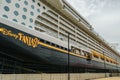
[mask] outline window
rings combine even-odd
[[[45,41],[42,39],[39,40],[44,43]]]
[[[61,46],[61,49],[63,49],[65,48]]]
[[[26,1],[23,2],[25,3],[23,4],[28,5],[28,2]]]
[[[25,25],[25,23],[23,21],[21,24]]]
[[[69,49],[65,48],[66,51]]]
[[[26,16],[24,15],[21,16],[23,17],[21,18],[26,19]]]
[[[31,24],[33,21],[33,19],[31,17],[30,20]]]
[[[31,5],[31,8],[34,9],[34,5]]]
[[[44,5],[43,8],[44,9],[46,9]]]
[[[50,42],[46,41],[46,44],[50,44]]]
[[[19,15],[18,11],[14,11],[14,13],[17,17]]]
[[[10,10],[8,6],[6,6],[5,5],[4,10],[8,12]]]
[[[32,26],[29,26],[29,28],[32,28]]]
[[[35,2],[35,0],[31,0],[34,2]]]
[[[38,3],[38,6],[40,6],[40,3]]]
[[[30,14],[32,16],[35,14],[31,11]]]
[[[14,22],[19,22],[15,19],[13,19]]]
[[[5,18],[8,18],[8,16],[6,15],[1,15]]]
[[[53,43],[50,44],[53,46],[55,46],[55,44]]]
[[[36,9],[38,10],[36,11],[40,13],[40,9]]]
[[[27,12],[27,9],[25,8],[22,9],[24,10],[22,11]]]
[[[17,3],[15,4],[16,8],[19,8],[21,6]]]
[[[55,46],[58,48],[61,46],[57,45]]]
[[[11,0],[6,0],[7,3],[11,3]]]

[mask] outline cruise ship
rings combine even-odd
[[[100,69],[105,69],[103,68],[114,70],[120,70],[120,56],[118,52],[114,49],[102,38],[96,33],[90,23],[85,20],[66,0],[0,0],[0,51],[7,53],[7,55],[14,56],[24,61],[36,61],[39,63],[43,62],[47,64],[48,63],[53,65],[64,66],[70,65],[72,67],[82,67]],[[69,64],[68,62],[69,59]]]

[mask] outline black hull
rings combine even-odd
[[[52,49],[41,45],[36,46],[38,47],[29,46],[21,41],[22,40],[16,39],[13,37],[6,35],[4,35],[1,31],[0,33],[0,46],[1,44],[0,49],[1,51],[6,52],[10,55],[11,55],[15,56],[24,61],[32,61],[32,62],[36,61],[41,63],[42,62],[54,65],[67,66],[68,64],[68,54]],[[70,55],[70,66],[77,67],[92,68],[100,69],[104,69],[106,66],[106,69],[115,69],[116,67],[117,66],[108,65],[104,66],[104,63],[95,61],[94,60],[88,61],[87,59],[78,57],[73,55]],[[32,38],[36,38],[36,37],[19,30],[13,28],[4,24],[0,23],[0,28],[4,28],[8,30],[9,30],[15,34],[22,33],[26,36],[28,36]]]

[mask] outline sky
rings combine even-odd
[[[97,33],[110,44],[113,46],[114,46],[115,49],[120,52],[120,0],[65,0],[68,1],[74,8],[75,9],[89,22]]]

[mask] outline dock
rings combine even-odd
[[[94,79],[95,80],[120,80],[120,77],[110,77],[106,78]]]
[[[39,74],[1,74],[0,76],[0,80],[68,80],[68,74],[66,73],[41,73]],[[109,73],[107,73],[107,77],[104,73],[71,73],[70,76],[70,80],[120,80],[120,77],[109,77]]]

